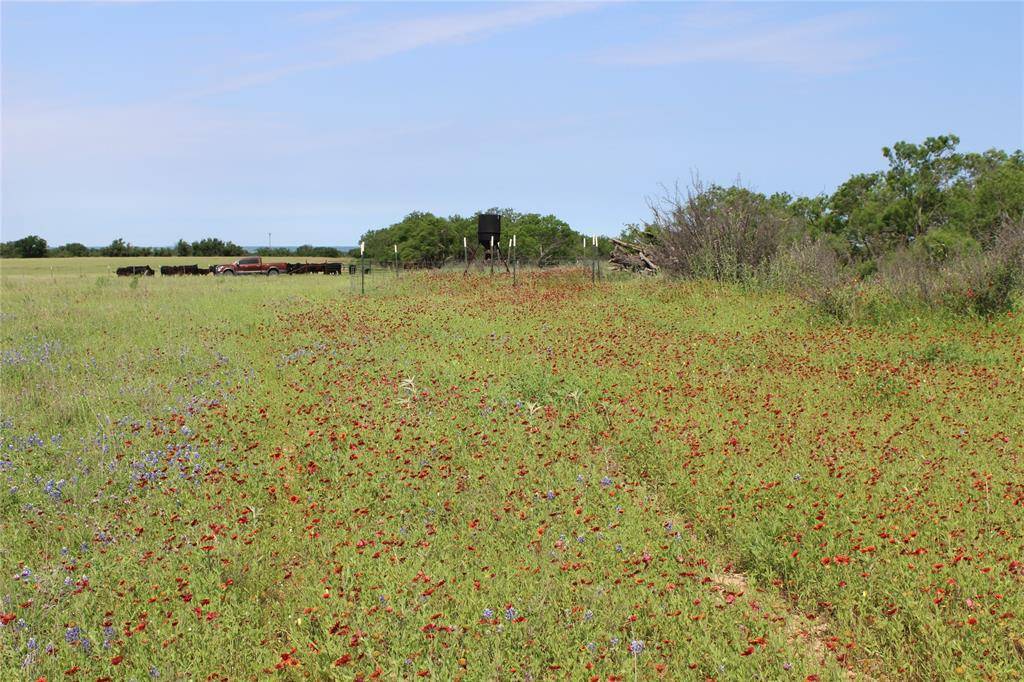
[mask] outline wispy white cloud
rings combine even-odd
[[[763,12],[712,7],[699,10],[684,17],[670,37],[638,45],[613,49],[597,55],[597,60],[603,63],[643,66],[656,66],[695,63],[732,63],[770,67],[803,73],[824,75],[854,71],[868,66],[891,45],[891,41],[863,31],[873,23],[872,15],[866,13],[845,11],[789,22],[774,21]]]
[[[597,4],[578,2],[550,3],[531,3],[504,4],[500,9],[485,11],[464,11],[371,24],[347,22],[337,36],[324,43],[301,50],[298,56],[289,55],[282,58],[279,66],[219,78],[214,84],[184,94],[187,99],[226,93],[271,83],[296,74],[372,61],[428,47],[472,42],[499,32],[573,15],[595,8]],[[299,17],[312,21],[329,21],[338,17],[332,14],[322,14],[318,17],[305,13]]]

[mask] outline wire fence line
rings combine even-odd
[[[516,285],[519,281],[528,282],[531,276],[563,270],[577,270],[595,282],[622,275],[621,271],[610,267],[605,259],[575,258],[546,263],[542,266],[529,262],[506,261],[502,259],[486,260],[450,260],[435,266],[424,266],[420,264],[405,264],[390,262],[366,261],[361,272],[357,260],[354,267],[342,270],[341,276],[348,279],[348,290],[354,293],[377,291],[383,290],[385,285],[401,282],[403,276],[414,276],[418,274],[435,273],[504,279]]]

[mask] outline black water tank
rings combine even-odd
[[[501,218],[500,214],[480,214],[478,217],[478,241],[483,246],[489,248],[491,244],[491,238],[493,235],[494,245],[500,244]]]

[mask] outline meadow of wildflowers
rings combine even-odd
[[[588,272],[566,270],[524,273],[515,289],[505,277],[430,272],[375,279],[366,297],[353,294],[345,277],[115,279],[102,262],[0,264],[0,679],[415,679],[1011,679],[1024,673],[1024,331],[1018,314],[991,320],[908,319],[885,326],[837,327],[789,298],[705,284],[623,280],[590,285]]]

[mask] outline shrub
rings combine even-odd
[[[1024,218],[1015,221],[1005,220],[990,249],[983,253],[963,260],[961,267],[967,288],[965,293],[969,308],[978,315],[989,316],[1012,310],[1015,296],[1024,285]]]
[[[948,283],[940,278],[938,265],[920,252],[908,247],[904,247],[893,251],[879,259],[876,273],[871,280],[895,299],[908,303],[923,302],[933,305],[941,303]]]
[[[956,257],[979,253],[981,249],[980,244],[969,235],[959,230],[948,228],[937,228],[929,231],[914,242],[914,249],[920,252],[929,259],[936,262],[942,262]]]
[[[833,248],[822,239],[805,238],[791,245],[779,253],[769,266],[767,280],[769,284],[794,294],[807,301],[816,301],[825,293],[840,286],[844,280],[849,280],[850,276],[839,260]]]
[[[678,190],[650,203],[653,216],[646,228],[658,236],[654,247],[655,261],[671,274],[734,281],[743,279],[755,273],[773,258],[788,235],[796,231],[797,217],[769,198],[741,187],[705,186],[695,178],[684,197]]]
[[[894,252],[880,262],[877,281],[880,286],[898,300],[922,304],[934,308],[943,308],[958,313],[972,313],[984,316],[990,316],[1011,310],[1016,294],[1024,284],[1024,221],[1004,220],[1003,225],[986,251],[980,251],[969,247],[957,254],[940,261],[930,258],[924,249],[909,248]]]

